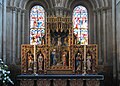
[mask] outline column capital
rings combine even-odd
[[[18,7],[12,6],[7,6],[7,10],[11,11],[20,12],[24,10]]]
[[[27,10],[25,9],[21,9],[21,10],[22,13],[26,13]]]
[[[11,6],[7,6],[7,10],[12,11],[17,11],[17,7]]]
[[[21,12],[21,8],[17,8],[17,12]]]

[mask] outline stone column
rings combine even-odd
[[[22,26],[21,24],[22,28],[22,32],[21,30],[22,34],[22,44],[24,44],[25,40],[24,41],[25,35],[25,10],[22,10],[21,18],[22,16],[21,20],[22,18]]]
[[[98,44],[98,48],[99,54],[98,55],[99,59],[98,57],[99,61],[98,59],[100,65],[102,65],[103,60],[101,54],[101,34],[100,36],[101,29],[100,20],[101,22],[100,18],[101,16],[100,15],[100,11],[97,11],[97,31],[98,35],[97,33]]]
[[[2,47],[3,51],[3,60],[5,64],[6,62],[6,40],[7,42],[6,37],[6,0],[3,0],[3,12],[2,10],[3,14],[3,17],[2,15],[3,19],[2,21],[3,27],[2,26],[3,30],[2,32],[3,34],[3,46],[2,44],[3,48]]]
[[[107,32],[106,31],[106,15],[105,10],[101,10],[102,12],[102,26],[104,26],[100,29],[102,29],[101,37],[102,36],[101,40],[103,41],[101,41],[102,45],[102,52],[103,50],[102,54],[104,55],[102,55],[104,58],[104,65],[107,65],[107,60],[106,62],[107,57],[105,56],[107,56],[106,47],[106,36]]]
[[[97,37],[96,36],[97,32],[96,34],[97,30],[96,32],[97,26],[97,22],[96,24],[97,20],[97,14],[95,10],[94,15],[94,42],[96,45]]]
[[[13,46],[12,42],[13,44],[12,36],[13,32],[12,23],[12,7],[8,6],[10,7],[7,7],[7,15],[6,19],[7,21],[6,22],[7,34],[6,33],[7,37],[7,43],[6,48],[7,46],[7,52],[6,50],[7,54],[7,63],[10,64],[12,63],[12,59],[13,55],[12,57],[13,53],[12,55],[13,51],[13,47],[11,46]]]
[[[117,78],[119,81],[118,82],[120,81],[120,15],[119,14],[120,14],[120,0],[116,0],[113,2],[116,3],[116,6],[115,7],[116,7],[116,9],[115,8],[113,8],[114,10],[113,12],[114,12],[114,16],[113,17],[116,18],[113,20],[114,21],[114,28],[116,28],[113,30],[115,32],[115,34],[113,34],[115,36],[115,35],[118,35],[116,36],[116,41],[114,42],[114,45],[117,45],[113,47],[116,47],[117,48],[117,52],[115,53],[115,50],[114,49],[115,57],[114,57],[114,68],[113,71],[114,71],[114,75],[115,75],[115,72],[116,72],[116,76],[117,76]],[[117,16],[115,17],[115,15]],[[115,30],[117,31],[115,32]],[[115,42],[117,42],[117,44]],[[116,71],[114,69],[116,69]],[[120,82],[119,85],[120,85]],[[118,57],[116,58],[116,57]],[[116,2],[115,1],[116,1]],[[116,25],[116,26],[115,26]],[[114,38],[113,38],[114,39]],[[113,40],[114,41],[114,40]],[[115,48],[114,48],[115,49]]]
[[[115,34],[116,36],[115,32],[116,34],[115,28],[116,30],[116,0],[112,0],[112,29],[113,31],[111,32],[115,33],[113,35],[113,40],[112,45],[113,43],[113,51],[112,49],[113,53],[113,78],[115,79],[117,77],[117,73],[118,69],[117,71],[117,64],[116,66],[117,62],[116,64],[117,60],[116,53],[115,54],[116,50],[116,45],[115,47],[116,42],[115,44],[116,39]],[[119,54],[118,53],[118,55],[119,55]]]
[[[113,44],[111,43],[113,40],[112,34],[113,35],[112,29],[113,31],[112,24],[112,10],[110,6],[108,9],[107,7],[105,11],[106,13],[106,26],[105,24],[106,28],[106,49],[107,53],[106,60],[108,65],[109,63],[109,66],[112,66],[113,62],[112,58],[113,59],[112,55],[113,53],[112,54]]]
[[[17,46],[16,47],[16,42],[17,40],[16,39],[18,34],[16,34],[16,28],[17,30],[16,25],[16,9],[17,8],[13,7],[12,12],[12,22],[13,34],[13,56],[12,63],[15,64],[16,56],[17,58],[16,52],[17,54],[16,50]]]
[[[3,5],[2,0],[0,0],[0,59],[2,59],[2,11]]]
[[[21,41],[22,35],[21,36],[22,32],[20,31],[22,31],[21,26],[22,28],[21,23],[21,9],[18,9],[18,25],[17,23],[18,27],[18,36],[17,40],[18,38],[17,45],[18,45],[17,48],[17,57],[20,62],[21,50],[21,45],[22,39]]]
[[[24,24],[25,25],[24,28],[24,44],[29,44],[30,42],[29,43],[30,37],[30,32],[29,34],[30,30],[30,19],[29,10],[24,10],[25,15]]]

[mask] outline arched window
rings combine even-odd
[[[74,8],[73,13],[73,22],[74,34],[76,38],[76,42],[77,44],[86,45],[88,44],[88,14],[87,9],[83,6],[78,6]]]
[[[45,11],[43,7],[38,5],[37,5],[33,7],[32,8],[30,12],[30,44],[34,45],[35,43],[35,45],[38,44],[42,44],[43,38],[45,35]]]

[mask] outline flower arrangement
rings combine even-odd
[[[5,63],[1,60],[3,59],[0,59],[0,80],[2,84],[7,85],[8,85],[9,82],[14,85],[13,81],[11,80],[9,76],[10,76],[10,71],[8,70],[8,66],[4,64]]]

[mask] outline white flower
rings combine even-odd
[[[6,71],[4,70],[2,70],[2,71],[4,75]]]
[[[6,80],[6,77],[3,79]]]
[[[7,82],[9,82],[13,84],[14,84],[12,81],[9,76],[10,75],[10,71],[6,70],[8,69],[8,66],[3,64],[5,63],[1,60],[3,59],[0,59],[0,81],[1,79],[3,83],[7,84]]]
[[[9,74],[10,74],[10,71],[5,72]]]
[[[9,66],[5,65],[3,66],[7,67]]]
[[[7,76],[7,74],[4,74],[4,76]]]
[[[5,83],[4,79],[3,82],[4,83]]]

